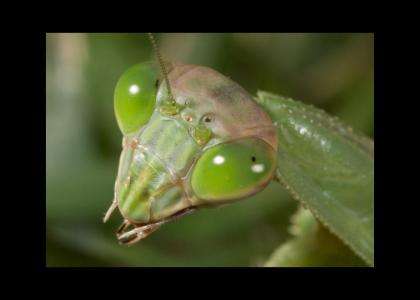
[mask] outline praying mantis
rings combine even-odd
[[[114,191],[114,199],[103,220],[107,221],[114,210],[118,208],[124,220],[116,232],[120,244],[131,245],[145,238],[165,223],[201,208],[221,206],[248,197],[262,190],[273,180],[278,181],[326,227],[369,264],[373,266],[373,208],[374,144],[372,140],[354,131],[336,118],[319,109],[288,98],[261,91],[254,97],[233,80],[208,67],[164,62],[160,55],[152,34],[150,36],[157,58],[157,62],[146,62],[133,66],[123,73],[116,85],[114,96],[114,108],[119,127],[123,135],[122,150]]]

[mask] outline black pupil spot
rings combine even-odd
[[[209,117],[205,117],[204,121],[206,122],[210,122],[211,120],[211,118]]]
[[[252,162],[255,162],[256,161],[256,157],[254,156],[251,157]]]

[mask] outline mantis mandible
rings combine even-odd
[[[266,187],[273,179],[283,184],[297,200],[310,210],[323,225],[327,227],[369,264],[373,266],[373,141],[355,132],[335,118],[316,108],[290,99],[260,91],[255,98],[238,84],[218,72],[207,67],[163,62],[152,35],[150,34],[158,62],[148,62],[135,65],[122,74],[115,88],[114,105],[117,121],[123,135],[122,150],[114,192],[114,199],[104,218],[105,223],[117,207],[124,219],[116,234],[120,244],[131,245],[146,237],[165,223],[200,208],[217,206],[239,200],[257,193]]]

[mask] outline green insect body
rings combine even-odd
[[[117,84],[114,101],[118,123],[124,135],[123,146],[115,188],[114,202],[104,218],[105,222],[109,217],[111,212],[118,207],[125,220],[117,232],[118,240],[124,244],[132,244],[145,237],[167,221],[201,207],[212,207],[247,197],[263,189],[273,178],[277,163],[277,134],[269,116],[242,87],[216,71],[205,67],[179,64],[168,64],[168,79],[173,96],[172,100],[164,81],[159,78],[158,66],[153,63],[144,63],[133,67],[124,73]]]
[[[374,145],[372,140],[354,131],[336,118],[330,116],[321,110],[290,99],[264,92],[259,92],[256,101],[262,105],[274,121],[279,141],[277,154],[278,164],[275,177],[292,193],[293,197],[305,205],[317,218],[324,225],[337,236],[367,263],[373,266],[374,256]]]
[[[264,189],[272,179],[276,179],[324,225],[370,265],[373,265],[374,252],[373,229],[373,204],[374,160],[373,141],[355,132],[323,111],[296,101],[261,91],[255,99],[236,83],[212,69],[199,66],[176,64],[168,64],[166,81],[159,77],[160,69],[156,63],[144,63],[131,68],[121,76],[115,91],[115,110],[118,123],[123,134],[123,148],[115,188],[114,200],[104,219],[106,222],[113,210],[118,207],[125,220],[116,233],[120,243],[130,245],[147,236],[166,222],[202,207],[213,207],[244,198]]]

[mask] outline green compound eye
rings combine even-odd
[[[155,63],[149,62],[134,65],[122,74],[116,86],[114,96],[114,106],[115,112],[119,126],[123,134],[129,134],[135,132],[148,121],[154,110],[158,85],[158,81],[160,72],[158,67]]]
[[[195,166],[192,175],[192,188],[198,198],[205,200],[216,201],[224,201],[237,199],[251,195],[263,189],[271,181],[276,165],[276,154],[273,148],[263,141],[256,138],[248,138],[226,143],[220,144],[210,148],[200,157]]]

